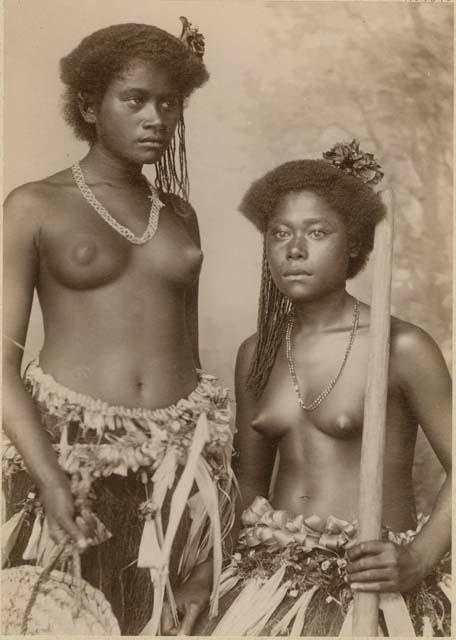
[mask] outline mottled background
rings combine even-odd
[[[279,163],[302,157],[316,157],[337,141],[358,137],[365,149],[378,154],[397,200],[393,305],[396,314],[429,330],[451,362],[451,291],[453,7],[449,3],[303,2],[251,2],[120,0],[5,0],[5,66],[4,193],[23,182],[37,179],[69,165],[85,153],[85,145],[76,141],[61,119],[58,60],[91,31],[118,22],[150,22],[177,34],[181,31],[178,16],[185,15],[206,34],[206,62],[212,76],[209,84],[193,96],[186,114],[193,203],[199,214],[205,257],[201,282],[200,323],[202,362],[232,389],[234,361],[240,341],[255,330],[260,258],[260,237],[236,211],[240,198],[252,180]],[[441,479],[441,469],[422,437],[417,447],[416,468],[418,507],[427,509]],[[27,346],[27,359],[39,351],[43,333],[38,308],[34,306]],[[369,268],[349,287],[363,300],[369,301]]]

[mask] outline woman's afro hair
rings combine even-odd
[[[130,63],[135,60],[153,63],[170,74],[170,78],[183,100],[205,83],[209,76],[204,64],[184,43],[164,30],[151,25],[128,23],[111,26],[97,31],[82,40],[76,48],[60,61],[60,77],[65,86],[64,103],[64,115],[67,122],[74,130],[76,136],[91,143],[95,140],[95,127],[84,120],[79,109],[80,99],[86,99],[96,106],[100,104],[107,88],[113,78],[127,69]]]
[[[350,259],[347,277],[352,278],[363,268],[373,247],[375,225],[385,216],[385,208],[378,194],[358,178],[349,175],[324,160],[298,160],[285,163],[267,173],[251,185],[243,198],[239,208],[243,215],[255,225],[260,232],[265,233],[269,219],[273,215],[278,198],[288,192],[296,190],[309,190],[324,199],[328,206],[343,216],[346,221],[350,237],[357,241],[359,252],[357,256]]]

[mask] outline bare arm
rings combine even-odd
[[[402,390],[409,404],[446,473],[446,478],[438,495],[429,521],[416,538],[411,547],[417,561],[421,563],[423,574],[427,574],[450,548],[451,538],[451,379],[441,352],[433,340],[423,331],[416,329],[403,338],[403,344],[399,346],[398,362]]]
[[[451,381],[445,362],[435,342],[425,332],[406,324],[392,340],[392,358],[397,369],[401,390],[410,408],[427,437],[430,444],[446,472],[447,476],[438,495],[430,519],[410,545],[398,546],[388,542],[373,541],[359,544],[348,551],[350,563],[348,568],[352,589],[366,591],[408,591],[418,584],[437,564],[450,547],[451,538]]]
[[[201,368],[199,349],[199,319],[198,310],[199,288],[199,276],[193,284],[189,287],[186,293],[186,323],[192,347],[194,362],[196,367]],[[197,217],[193,208],[187,203],[181,202],[181,206],[185,207],[186,212],[185,223],[190,234],[198,247],[201,248],[201,241]]]
[[[241,526],[241,519],[242,511],[249,507],[256,496],[268,496],[271,478],[276,452],[276,443],[267,439],[252,429],[251,424],[257,409],[257,402],[247,383],[248,373],[253,356],[255,345],[255,335],[244,342],[240,347],[237,358],[235,376],[236,406],[236,423],[237,431],[234,443],[235,454],[233,465],[239,484],[241,496],[237,506],[236,520],[231,535],[232,543],[236,542]]]
[[[233,550],[239,534],[241,522],[240,518],[243,508],[249,505],[256,495],[267,495],[274,456],[274,448],[250,428],[250,423],[255,411],[255,404],[252,394],[247,389],[246,380],[254,343],[250,338],[240,347],[236,365],[236,387],[237,415],[236,422],[238,431],[235,440],[235,448],[238,454],[234,457],[233,464],[236,468],[242,496],[236,503],[236,518],[227,543],[228,550]],[[196,620],[208,602],[212,580],[212,557],[196,566],[189,578],[175,593],[177,607],[184,615],[177,629],[174,625],[169,605],[165,603],[162,616],[162,633],[166,635],[190,635]],[[147,635],[147,626],[142,633]]]
[[[161,618],[161,630],[164,635],[191,635],[192,631],[197,619],[206,606],[210,596],[213,573],[212,557],[210,556],[207,560],[195,566],[187,580],[174,591],[175,599],[181,618],[176,628],[169,604],[165,602]],[[191,342],[194,363],[197,368],[201,368],[199,352],[198,294],[199,284],[199,277],[187,288],[185,300],[185,317],[188,334]],[[171,203],[176,213],[181,216],[181,220],[197,246],[201,247],[199,228],[196,213],[190,205],[176,196],[172,196]],[[142,635],[148,635],[148,625],[142,630]]]
[[[198,296],[199,283],[197,280],[188,290],[186,294],[186,321],[190,339],[191,340],[194,363],[197,368],[201,368],[201,365],[199,351],[199,333],[198,310],[198,302],[199,294]]]
[[[37,485],[49,517],[56,516],[55,500],[62,500],[55,526],[50,521],[52,537],[58,539],[57,522],[77,540],[83,536],[72,520],[72,502],[68,479],[60,467],[46,432],[42,426],[39,414],[31,397],[24,387],[20,374],[22,352],[11,340],[24,345],[34,290],[37,281],[39,268],[38,249],[40,222],[36,212],[40,205],[34,185],[27,185],[13,192],[6,201],[4,209],[4,269],[3,290],[4,294],[3,317],[3,330],[5,338],[3,346],[3,425],[6,433],[21,454],[30,475]]]

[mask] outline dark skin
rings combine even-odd
[[[40,356],[40,366],[66,387],[116,405],[154,409],[175,403],[178,399],[188,396],[197,384],[198,350],[198,281],[202,258],[197,218],[188,204],[186,217],[177,215],[170,201],[161,211],[156,236],[143,246],[133,245],[111,228],[86,202],[76,186],[70,168],[40,181],[23,185],[10,194],[5,204],[4,247],[4,331],[3,358],[4,376],[3,399],[5,431],[21,453],[28,470],[37,485],[47,516],[52,539],[59,543],[67,534],[83,549],[90,543],[92,522],[75,515],[69,480],[60,468],[33,401],[21,382],[20,371],[22,352],[11,340],[24,345],[34,290],[38,292],[44,320],[45,340]],[[80,164],[87,184],[115,219],[140,237],[146,228],[150,209],[150,192],[142,172],[143,165],[157,162],[173,137],[182,103],[166,73],[150,64],[133,60],[127,70],[111,81],[100,105],[81,103],[81,114],[96,128],[96,141]],[[192,619],[188,611],[192,581],[206,575],[205,598],[209,595],[211,562],[207,563],[176,593],[187,633]]]
[[[257,495],[267,496],[276,453],[281,453],[272,502],[274,507],[307,517],[315,514],[324,519],[330,514],[351,521],[357,518],[359,470],[370,317],[370,308],[362,303],[358,331],[344,371],[332,391],[315,411],[305,411],[298,406],[285,355],[285,344],[281,345],[266,388],[258,400],[247,388],[247,375],[254,351],[256,334],[241,344],[236,364],[237,434],[236,450],[240,452],[238,476],[242,495],[242,507],[246,508]],[[383,522],[397,532],[416,528],[416,517],[412,481],[412,467],[417,428],[419,423],[448,476],[436,500],[430,520],[410,545],[400,547],[390,542],[372,541],[355,544],[348,551],[348,578],[352,589],[362,591],[407,591],[417,585],[432,569],[451,546],[451,382],[444,359],[431,337],[414,325],[392,317],[383,496]],[[274,281],[281,291],[293,299],[296,319],[292,340],[292,354],[303,400],[307,405],[322,391],[337,372],[343,359],[352,323],[353,299],[345,289],[348,260],[360,249],[350,237],[345,220],[319,197],[307,191],[286,193],[278,202],[269,222],[266,237],[267,256]],[[238,518],[234,535],[240,530]]]

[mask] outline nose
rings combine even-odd
[[[159,108],[154,104],[150,102],[145,110],[144,115],[143,125],[145,128],[161,126],[159,127],[165,127],[165,119],[163,114]]]
[[[306,258],[308,254],[306,241],[304,237],[295,236],[290,242],[288,248],[288,258],[293,259]]]

